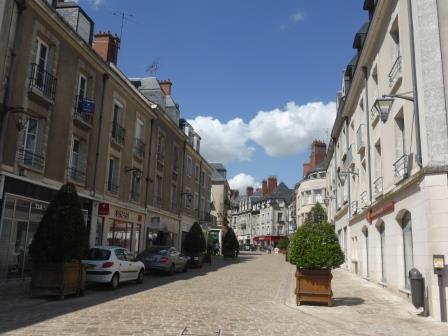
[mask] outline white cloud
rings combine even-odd
[[[289,102],[284,109],[276,109],[267,112],[261,111],[250,121],[249,126],[250,133],[249,138],[265,149],[266,153],[273,157],[280,157],[297,154],[306,151],[314,139],[327,139],[327,132],[331,130],[335,119],[336,111],[336,104],[332,102],[325,104],[321,102],[313,102],[300,106],[293,102]]]
[[[299,11],[300,12],[297,12],[290,16],[291,21],[294,23],[298,23],[304,20],[305,18],[304,14],[303,13]]]
[[[236,189],[240,191],[240,195],[244,195],[246,191],[246,187],[251,185],[254,189],[254,192],[256,189],[261,187],[261,183],[255,181],[254,177],[253,176],[242,173],[240,173],[235,176],[229,180],[229,184],[231,188],[232,189]]]
[[[316,139],[326,140],[335,120],[336,110],[336,103],[311,102],[304,105],[298,105],[294,102],[289,102],[283,109],[277,108],[270,111],[259,111],[253,119],[246,123],[241,118],[236,118],[224,123],[215,118],[199,116],[192,120],[187,120],[201,136],[201,152],[207,160],[214,162],[249,161],[256,150],[250,143],[254,142],[263,148],[270,157],[282,157],[302,153],[308,150],[312,141]]]
[[[201,144],[201,152],[210,162],[220,162],[225,163],[233,161],[249,161],[255,149],[248,145],[248,125],[240,118],[233,119],[226,123],[222,123],[217,119],[210,117],[197,116],[194,120],[187,120],[200,135],[202,139]]]
[[[104,2],[104,0],[73,0],[76,2],[86,2],[91,4],[95,9],[99,9],[99,8]]]

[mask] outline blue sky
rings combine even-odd
[[[130,77],[144,76],[149,65],[158,57],[160,66],[156,77],[173,80],[173,97],[180,104],[182,116],[191,121],[203,138],[203,155],[212,161],[223,161],[227,168],[229,178],[238,177],[232,181],[234,186],[244,187],[248,183],[256,183],[272,174],[291,187],[301,178],[303,163],[308,160],[310,144],[314,138],[326,139],[335,114],[334,98],[341,85],[341,72],[354,54],[352,44],[355,33],[367,19],[367,13],[362,10],[363,0],[165,0],[161,1],[143,0],[79,0],[81,4],[96,23],[95,30],[108,30],[119,33],[121,21],[113,12],[124,12],[131,16],[124,26],[122,46],[119,56],[119,67]]]

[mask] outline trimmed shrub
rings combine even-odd
[[[206,251],[206,242],[204,234],[202,229],[198,222],[195,222],[190,229],[185,238],[184,245],[183,247],[185,252],[189,255],[196,255],[201,254]]]
[[[222,241],[223,251],[224,249],[229,250],[235,250],[239,249],[239,244],[235,234],[232,228],[230,227],[229,227]]]
[[[285,237],[281,238],[278,242],[276,247],[282,250],[283,250],[287,249],[290,242],[289,241],[288,237]]]
[[[36,233],[30,247],[30,255],[33,262],[65,262],[84,259],[87,255],[89,250],[88,234],[75,186],[71,183],[67,183],[61,187],[55,198],[48,207],[39,225]]]
[[[342,251],[337,237],[334,230],[334,226],[325,222],[326,216],[324,209],[317,203],[310,213],[304,225],[299,228],[289,246],[288,258],[291,264],[295,265],[299,268],[310,269],[331,269],[339,267],[344,261],[344,255]],[[322,211],[324,212],[325,216],[322,216]]]

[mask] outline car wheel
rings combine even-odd
[[[175,263],[171,264],[169,271],[170,276],[171,275],[174,275],[175,273],[175,264],[173,264]]]
[[[117,273],[115,273],[112,278],[110,284],[110,288],[112,289],[116,289],[118,287],[119,281],[119,274]]]
[[[136,280],[137,283],[139,284],[143,283],[144,279],[144,273],[143,269],[141,270],[140,271]]]

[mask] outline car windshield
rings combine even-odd
[[[96,248],[93,248],[89,250],[88,260],[108,260],[110,256],[111,252],[108,250]]]
[[[151,247],[150,247],[140,254],[141,257],[145,257],[146,256],[155,254],[166,255],[168,254],[170,247],[168,246],[153,246]]]

